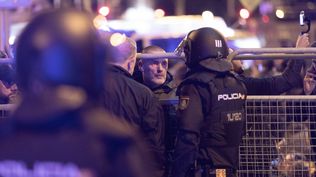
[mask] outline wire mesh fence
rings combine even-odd
[[[246,133],[240,147],[240,157],[239,161],[240,166],[238,171],[239,177],[251,177],[255,176],[266,177],[307,177],[315,175],[314,152],[316,141],[315,137],[316,117],[316,96],[311,96],[251,96],[247,98],[246,109]]]

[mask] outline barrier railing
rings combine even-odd
[[[248,60],[277,59],[315,59],[316,55],[316,48],[240,48],[242,49],[237,49],[233,52],[228,55],[227,59],[230,60]],[[174,59],[184,59],[184,55],[183,53],[179,54],[178,53],[170,52],[171,53],[159,54],[145,54],[139,53],[137,54],[137,58],[144,59],[165,58]]]
[[[0,104],[0,119],[5,118],[7,118],[12,111],[13,109],[14,111],[15,105],[13,104]]]
[[[245,135],[240,146],[239,163],[240,164],[238,172],[239,177],[254,177],[258,176],[263,177],[296,176],[300,177],[302,176],[306,177],[315,175],[316,167],[315,169],[316,130],[316,96],[248,96],[246,103],[246,126]],[[10,111],[14,109],[14,105],[0,105],[0,118],[6,118]],[[173,105],[178,103],[177,99],[171,99],[169,100],[162,100],[162,104],[171,104]]]

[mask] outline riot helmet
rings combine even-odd
[[[229,53],[229,49],[225,40],[223,36],[216,30],[208,27],[204,27],[190,32],[188,34],[184,39],[181,45],[182,49],[185,54],[187,66],[191,69],[199,65],[206,68],[214,71],[223,72],[228,71],[232,69],[232,64],[226,60]]]
[[[76,10],[65,10],[58,10],[50,11],[39,15],[29,22],[18,39],[16,54],[17,76],[19,88],[24,92],[30,91],[32,87],[32,80],[36,80],[41,83],[54,87],[62,85],[77,87],[85,91],[88,96],[95,96],[103,87],[103,76],[105,53],[105,48],[98,36],[98,32],[94,27],[92,21],[87,14]]]

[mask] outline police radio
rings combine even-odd
[[[305,16],[305,12],[303,11],[301,11],[299,17],[299,22],[301,27],[302,25],[302,27],[306,25],[307,26],[307,30],[304,31],[304,30],[301,31],[301,35],[305,33],[307,33],[311,30],[310,29],[311,22],[309,18]]]

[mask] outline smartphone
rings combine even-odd
[[[301,11],[300,14],[299,18],[300,22],[300,25],[303,26],[304,26],[304,19],[305,17],[304,13],[305,15],[304,11]]]

